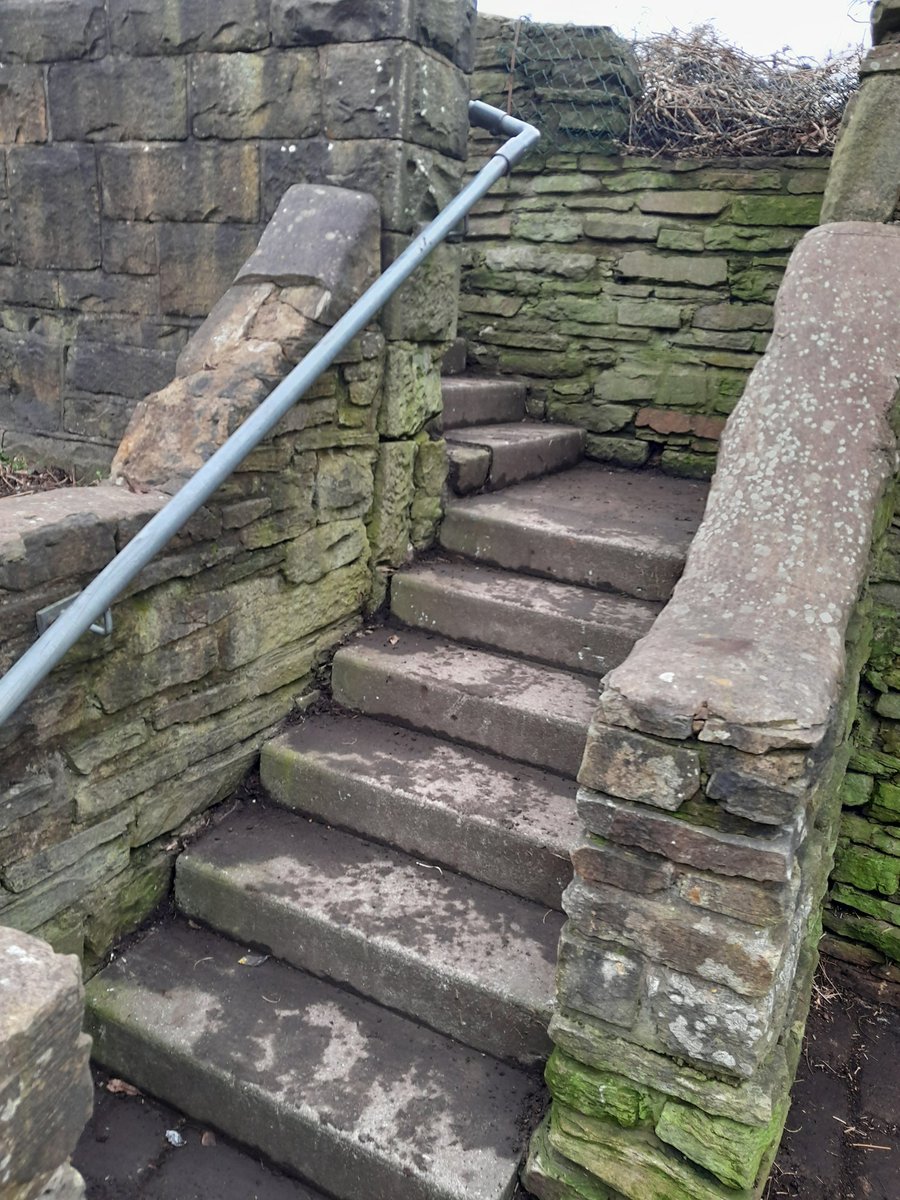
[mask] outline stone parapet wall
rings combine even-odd
[[[424,429],[441,400],[434,390],[440,347],[388,341],[374,323],[363,332],[115,604],[112,637],[86,635],[0,731],[0,923],[42,936],[57,947],[84,954],[88,970],[167,895],[180,839],[242,780],[265,738],[294,709],[301,711],[317,698],[318,672],[336,645],[359,628],[364,610],[381,596],[386,572],[434,536],[446,471],[444,444]],[[303,186],[290,189],[257,250],[179,359],[176,380],[138,405],[115,460],[116,485],[71,489],[0,501],[0,674],[18,658],[35,639],[35,613],[81,588],[158,512],[173,491],[210,455],[321,337],[379,270],[381,231],[377,201],[363,194]],[[409,319],[425,320],[422,305]]]
[[[385,260],[456,191],[466,153],[468,80],[473,55],[474,0],[391,0],[377,5],[275,0],[3,0],[0,23],[0,450],[104,473],[138,399],[168,384],[189,336],[231,283],[290,184],[320,182],[370,191],[381,205]]]
[[[460,330],[468,338],[470,362],[480,370],[522,376],[529,384],[531,411],[548,419],[581,425],[587,432],[587,454],[595,459],[629,465],[657,462],[674,473],[710,475],[721,433],[768,341],[774,300],[790,252],[805,231],[816,224],[829,163],[822,159],[756,159],[713,161],[612,158],[583,152],[528,161],[474,211],[466,244],[460,306]]]
[[[772,342],[726,432],[707,510],[671,602],[622,666],[606,676],[581,767],[578,807],[587,832],[574,854],[575,878],[563,901],[569,919],[562,938],[551,1066],[552,1115],[532,1147],[525,1182],[541,1200],[572,1200],[589,1195],[676,1200],[750,1200],[761,1195],[787,1112],[821,933],[821,906],[839,833],[847,762],[860,672],[870,655],[871,627],[859,602],[871,574],[877,582],[898,454],[892,427],[898,369],[900,232],[858,223],[817,229],[796,250],[779,297]]]

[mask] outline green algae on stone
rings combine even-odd
[[[848,772],[843,782],[841,792],[841,800],[843,807],[854,808],[862,806],[871,800],[874,789],[874,781],[871,776],[861,774],[854,772]]]
[[[542,1200],[619,1200],[619,1194],[614,1192],[589,1172],[569,1161],[555,1151],[549,1141],[549,1116],[542,1123],[535,1132],[530,1142],[527,1160],[522,1173],[522,1181],[532,1194]]]
[[[894,925],[866,916],[844,913],[838,914],[827,908],[823,916],[824,925],[829,931],[854,942],[860,942],[873,947],[894,962],[900,962],[900,930]]]
[[[661,457],[661,468],[668,473],[688,478],[706,480],[711,478],[715,472],[717,460],[713,454],[701,454],[689,451],[665,449]]]
[[[893,896],[900,888],[900,858],[881,852],[875,848],[856,845],[841,839],[838,844],[832,876],[834,880],[868,892],[877,892],[885,896]],[[900,841],[896,841],[893,847],[900,856]],[[897,910],[900,915],[900,907],[893,905]]]
[[[832,889],[831,897],[833,901],[866,914],[892,926],[900,928],[900,903],[892,902],[880,899],[867,892],[860,891],[855,888],[839,883]]]
[[[685,1156],[709,1171],[729,1187],[751,1189],[757,1181],[765,1155],[780,1138],[789,1102],[785,1101],[765,1128],[747,1126],[726,1118],[710,1116],[693,1107],[674,1101],[668,1101],[654,1129],[658,1137],[682,1152]]]
[[[799,196],[741,196],[733,203],[729,215],[730,219],[735,225],[796,226],[810,228],[818,225],[822,202],[820,196],[810,195]]]
[[[622,1076],[609,1072],[600,1072],[573,1059],[557,1048],[552,1054],[546,1067],[545,1078],[554,1098],[589,1116],[612,1120],[626,1128],[652,1124],[657,1119],[665,1101],[663,1097],[652,1089],[640,1087]]]

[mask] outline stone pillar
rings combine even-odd
[[[880,0],[872,10],[872,32],[873,48],[861,64],[861,88],[847,107],[824,198],[821,223],[854,220],[884,222],[895,220],[900,196],[900,0]]]
[[[551,1117],[532,1145],[525,1183],[542,1200],[750,1200],[761,1194],[786,1118],[821,934],[821,904],[832,864],[857,686],[871,634],[858,609],[873,542],[884,529],[896,449],[890,423],[900,365],[900,230],[854,223],[820,228],[807,235],[791,260],[778,301],[773,341],[727,428],[706,514],[671,602],[625,662],[606,677],[582,762],[578,808],[587,831],[573,854],[575,877],[563,900],[569,920],[562,937],[548,1079],[553,1101]]]
[[[90,1039],[81,1032],[83,1017],[83,992],[79,962],[74,956],[58,956],[43,940],[0,926],[0,1197],[4,1200],[83,1200],[84,1183],[68,1162],[92,1108],[92,1085],[88,1066]]]

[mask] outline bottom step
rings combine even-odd
[[[215,1126],[340,1200],[508,1200],[514,1193],[520,1157],[539,1093],[533,1078],[321,980],[270,959],[255,967],[239,965],[243,950],[236,943],[176,921],[153,931],[87,985],[87,1028],[94,1038],[94,1058],[102,1065],[195,1118]]]

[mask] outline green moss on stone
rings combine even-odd
[[[743,196],[738,198],[731,207],[729,218],[735,225],[797,226],[812,228],[818,224],[821,208],[821,197],[813,195],[787,196]]]
[[[617,1200],[616,1194],[587,1171],[564,1158],[554,1150],[549,1141],[549,1117],[539,1127],[532,1138],[526,1163],[521,1177],[527,1189],[541,1200]]]
[[[893,896],[900,887],[900,858],[885,854],[876,849],[854,844],[841,839],[838,844],[832,877],[835,881],[851,885],[855,888],[870,892],[874,891],[886,896]],[[896,850],[900,855],[900,840],[896,844]]]
[[[665,1099],[655,1091],[633,1083],[620,1075],[598,1071],[570,1057],[557,1048],[548,1062],[545,1074],[546,1081],[554,1098],[587,1115],[603,1119],[610,1119],[625,1128],[632,1128],[642,1125],[652,1126],[662,1109]]]
[[[612,463],[628,467],[638,467],[645,465],[650,453],[650,445],[632,439],[590,435],[586,436],[585,453],[588,458],[596,461]]]
[[[832,889],[831,896],[832,900],[847,907],[853,908],[886,923],[897,927],[900,935],[900,903],[892,902],[880,899],[870,894],[843,884],[839,884]]]
[[[830,931],[853,942],[860,942],[873,947],[894,962],[900,962],[900,929],[893,925],[870,917],[834,911],[826,908],[823,918],[824,925]]]
[[[875,782],[871,776],[848,771],[843,782],[841,790],[841,801],[843,806],[849,808],[859,807],[869,802],[873,794]]]
[[[714,455],[671,449],[667,449],[662,452],[661,461],[662,469],[671,474],[694,479],[710,479],[715,472],[717,460]]]
[[[768,1126],[762,1128],[743,1125],[723,1117],[712,1117],[693,1107],[670,1100],[665,1106],[655,1128],[657,1136],[709,1171],[729,1187],[749,1189],[756,1183],[764,1158],[780,1138],[788,1106],[787,1100],[783,1103]]]

